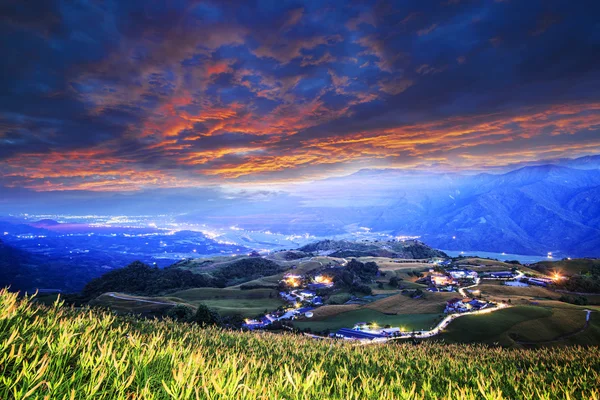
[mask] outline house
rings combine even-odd
[[[528,281],[531,284],[545,287],[552,283],[552,279],[542,278],[529,278]]]
[[[450,276],[455,279],[476,279],[478,275],[475,271],[470,270],[466,269],[453,269],[447,271]]]
[[[473,310],[477,310],[485,308],[489,305],[488,304],[487,302],[475,299],[472,300],[468,302],[470,303],[467,304],[471,305],[471,306]]]
[[[304,314],[310,311],[314,310],[314,307],[302,307],[304,308],[300,308],[296,310],[295,310],[297,314]]]
[[[292,295],[285,292],[280,292],[279,294],[281,298],[289,302],[296,302],[296,297]]]
[[[358,330],[351,329],[347,328],[341,328],[336,332],[335,336],[340,338],[354,340],[371,340],[386,337],[383,335],[365,332]]]
[[[452,313],[460,313],[468,311],[473,307],[467,302],[471,301],[468,299],[454,298],[448,301],[444,312],[449,314]]]
[[[316,290],[329,288],[333,286],[333,283],[329,284],[323,283],[310,283],[309,282],[308,287],[310,290]]]
[[[487,273],[485,278],[488,279],[513,279],[516,275],[514,272],[510,271],[498,271],[496,272],[491,272]]]
[[[271,320],[265,317],[260,318],[262,319],[257,320],[247,319],[243,325],[242,323],[242,327],[249,329],[249,330],[262,329],[271,324]]]
[[[315,296],[312,300],[312,304],[315,305],[323,305],[323,301],[321,297],[319,296]]]
[[[447,275],[437,274],[433,274],[430,276],[431,282],[432,284],[436,286],[444,286],[454,284],[456,283],[452,277]]]
[[[398,327],[394,327],[390,328],[385,328],[380,330],[381,334],[388,336],[392,336],[400,334],[402,332],[400,328]]]

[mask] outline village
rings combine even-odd
[[[451,260],[432,259],[430,268],[419,275],[416,283],[427,286],[426,291],[431,293],[442,292],[457,293],[456,297],[447,301],[443,312],[447,316],[429,331],[411,331],[399,326],[381,326],[377,324],[357,321],[353,326],[347,326],[327,335],[331,338],[365,341],[410,338],[424,338],[433,336],[441,332],[451,321],[460,316],[492,312],[510,305],[493,302],[483,299],[477,287],[482,281],[499,281],[503,284],[511,286],[524,287],[532,285],[547,286],[556,278],[527,277],[516,268],[504,271],[476,272],[467,265],[451,265]],[[277,321],[289,327],[297,319],[306,320],[312,318],[315,309],[325,305],[328,297],[336,288],[336,284],[332,276],[327,275],[327,271],[322,271],[316,274],[285,274],[281,280],[279,296],[287,305],[275,311],[266,313],[258,318],[245,320],[244,328],[251,330],[267,329]],[[415,290],[409,295],[415,300],[424,295],[422,290]],[[346,304],[357,304],[359,299],[352,299]],[[309,334],[313,337],[323,337],[318,335]]]

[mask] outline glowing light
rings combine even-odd
[[[552,278],[552,279],[556,281],[562,279],[562,276],[560,274],[556,273],[555,272]]]
[[[298,287],[300,284],[299,278],[295,276],[291,276],[286,278],[285,277],[284,282],[289,286],[294,287]]]
[[[316,283],[325,284],[331,284],[332,282],[331,278],[321,275],[319,275],[315,277],[315,281]]]

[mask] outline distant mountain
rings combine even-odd
[[[50,219],[43,219],[36,222],[30,224],[31,226],[43,228],[44,227],[55,226],[60,225],[60,223],[54,220]]]
[[[265,229],[285,233],[306,232],[319,236],[329,236],[356,231],[365,227],[375,232],[383,232],[397,236],[420,236],[423,241],[438,249],[541,255],[552,252],[559,257],[577,257],[600,256],[600,170],[593,168],[600,157],[589,157],[576,160],[562,160],[556,165],[534,165],[501,174],[481,174],[471,175],[447,173],[439,174],[421,171],[381,170],[363,170],[348,176],[328,179],[301,186],[296,190],[295,207],[287,201],[272,200],[270,217],[253,220],[250,214],[245,217],[253,229]],[[292,206],[295,211],[293,218],[287,214]],[[293,221],[302,221],[302,225],[296,227]],[[572,166],[584,166],[580,170]]]
[[[456,176],[449,185],[432,192],[425,185],[415,199],[403,198],[383,210],[380,217],[360,222],[375,230],[390,230],[397,234],[421,235],[425,241],[438,248],[453,250],[474,250],[528,254],[544,254],[548,252],[560,252],[565,255],[594,256],[600,255],[600,208],[598,201],[600,194],[600,170],[581,170],[551,165],[527,167],[501,175]]]

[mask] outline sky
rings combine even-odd
[[[154,189],[242,186],[269,187],[349,174],[365,168],[390,168],[456,171],[486,171],[505,165],[544,159],[600,154],[600,3],[596,1],[511,0],[359,1],[72,1],[4,0],[0,8],[0,187],[49,191],[96,191],[123,192]]]

